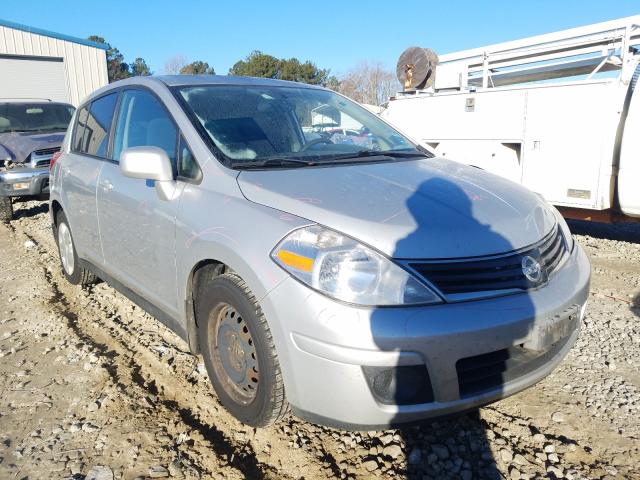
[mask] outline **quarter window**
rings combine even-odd
[[[124,92],[119,112],[114,140],[114,159],[119,159],[120,153],[125,149],[138,146],[154,146],[165,150],[173,165],[176,166],[176,157],[178,132],[171,118],[160,102],[151,94],[142,90],[128,90]]]
[[[200,176],[201,172],[199,167],[191,151],[181,135],[180,137],[178,154],[177,175],[179,177],[198,180]]]

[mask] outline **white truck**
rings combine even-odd
[[[640,28],[640,15],[444,55],[438,58],[431,50],[412,47],[403,53],[398,64],[398,77],[406,89],[391,99],[381,116],[439,155],[490,171],[520,183],[543,196],[570,217],[603,221],[625,221],[640,217]]]

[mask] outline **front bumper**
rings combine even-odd
[[[311,290],[293,279],[287,279],[262,299],[261,305],[273,332],[284,377],[287,396],[295,414],[319,423],[351,429],[367,429],[390,426],[471,409],[511,395],[536,383],[550,373],[566,355],[576,341],[589,290],[590,264],[582,248],[577,243],[572,253],[544,287],[524,293],[482,300],[420,307],[388,308],[362,308],[341,304]],[[579,317],[566,336],[526,368],[520,366],[504,373],[502,382],[487,389],[470,392],[463,384],[459,366],[491,355],[515,349],[526,352],[521,346],[531,342],[541,324],[575,311]],[[419,365],[426,367],[433,394],[433,402],[402,405],[380,403],[373,394],[362,367],[393,367]]]
[[[37,168],[18,167],[10,170],[0,171],[0,196],[9,197],[49,195],[49,167]]]

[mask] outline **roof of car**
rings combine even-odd
[[[101,88],[96,90],[86,97],[81,104],[84,104],[105,93],[120,87],[140,85],[146,85],[148,86],[161,84],[169,87],[180,86],[215,85],[234,85],[257,86],[278,86],[283,87],[287,86],[292,87],[316,89],[324,89],[324,87],[296,82],[263,78],[217,75],[154,75],[152,76],[139,76],[131,77],[111,83]]]
[[[252,85],[275,86],[292,86],[314,88],[321,88],[323,87],[290,81],[279,80],[267,78],[246,77],[242,76],[214,75],[163,75],[154,77],[169,86],[196,85],[209,85],[213,84],[220,85]]]

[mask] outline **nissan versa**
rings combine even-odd
[[[200,352],[220,401],[240,421],[259,427],[280,420],[288,411],[315,422],[353,429],[367,429],[413,421],[478,407],[532,386],[555,368],[576,341],[588,293],[591,267],[583,250],[574,241],[561,215],[533,192],[479,169],[437,158],[358,104],[324,88],[274,80],[210,76],[163,76],[122,80],[93,93],[76,112],[52,168],[50,209],[64,275],[74,285],[104,280],[176,331],[195,353]]]

